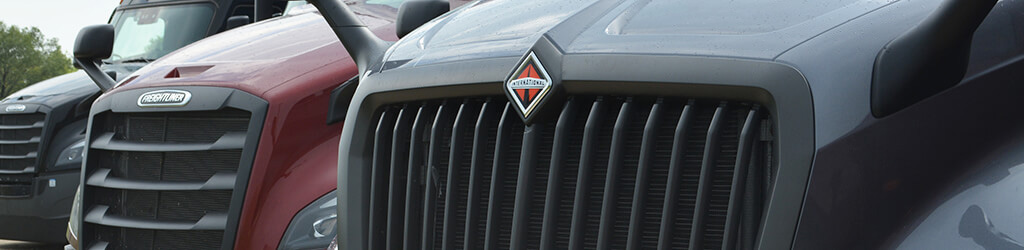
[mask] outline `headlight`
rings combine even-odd
[[[81,208],[82,199],[81,194],[81,186],[79,186],[77,190],[74,198],[71,212],[68,224],[68,228],[67,239],[71,246],[77,249],[80,249],[78,237],[80,230],[82,209]]]
[[[85,143],[86,141],[84,139],[67,147],[63,150],[58,157],[55,165],[47,170],[51,171],[71,169],[79,169],[82,165],[82,159],[83,159]]]
[[[311,249],[323,249],[328,247],[336,236],[337,210],[336,211],[337,203],[336,191],[332,191],[318,199],[298,212],[291,222],[279,246],[279,249],[286,250]]]

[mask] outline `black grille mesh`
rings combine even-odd
[[[152,185],[120,186],[88,182],[83,198],[84,213],[88,215],[91,210],[106,207],[105,217],[135,221],[149,226],[139,228],[118,226],[101,219],[86,219],[83,228],[83,246],[108,245],[107,249],[217,249],[222,246],[225,224],[218,230],[186,230],[174,229],[175,223],[196,223],[205,216],[222,216],[230,211],[232,197],[245,192],[222,187],[213,189],[189,187],[170,190],[151,190],[158,184],[166,186],[184,183],[209,183],[216,180],[215,175],[230,175],[236,177],[243,155],[242,142],[236,142],[225,149],[205,150],[227,134],[247,132],[250,125],[250,112],[231,108],[216,111],[190,112],[117,113],[106,112],[95,115],[91,135],[95,143],[90,146],[86,170],[88,179],[93,175],[109,173],[106,177],[137,183],[152,183]],[[196,147],[187,149],[154,150],[168,145]],[[109,142],[96,144],[96,139],[112,134]],[[110,145],[133,145],[128,148]]]
[[[401,205],[410,209],[381,213],[371,212],[369,247],[376,249],[633,249],[728,249],[753,236],[739,236],[739,227],[756,227],[760,218],[741,218],[741,209],[762,210],[756,203],[741,200],[744,185],[762,186],[765,177],[744,174],[761,172],[747,169],[770,169],[762,159],[772,154],[766,146],[772,143],[769,136],[757,136],[760,131],[771,131],[769,115],[755,103],[646,97],[577,97],[570,98],[559,112],[526,127],[504,97],[452,99],[404,103],[382,107],[376,119],[370,209]],[[404,199],[387,198],[402,194]],[[386,223],[402,219],[406,223]]]
[[[223,231],[203,230],[205,231],[187,231],[155,230],[124,228],[112,227],[96,225],[92,227],[96,233],[98,241],[107,243],[107,250],[157,249],[177,250],[180,249],[200,250],[207,249],[219,249],[221,241],[223,237]]]
[[[32,173],[37,164],[37,158],[46,117],[45,113],[32,113],[30,114],[6,114],[0,115],[0,171],[6,171],[10,174]],[[24,181],[0,181],[0,197],[7,198],[27,197],[31,195],[31,179]]]

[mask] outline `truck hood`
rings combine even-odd
[[[4,104],[15,103],[29,103],[40,104],[52,107],[63,103],[70,99],[79,98],[99,92],[100,90],[86,74],[82,71],[76,71],[39,82],[20,90],[3,99],[0,103]]]
[[[698,0],[660,1],[641,0],[625,1],[585,0],[559,1],[535,1],[525,4],[519,1],[495,1],[481,0],[449,13],[447,18],[436,19],[404,38],[387,53],[385,65],[401,65],[405,67],[461,60],[500,57],[520,57],[542,36],[548,36],[565,54],[596,53],[662,54],[710,56],[742,58],[772,59],[803,42],[859,16],[887,5],[891,1],[869,0],[846,0],[813,2],[777,0],[702,1]]]
[[[351,59],[321,15],[310,5],[288,15],[244,26],[203,39],[169,54],[144,67],[122,81],[111,93],[140,88],[167,86],[210,86],[234,88],[259,96],[289,81],[314,72],[318,74],[335,74],[347,64],[351,64]],[[364,21],[385,39],[396,40],[392,23],[394,17],[381,14],[390,12],[353,8],[363,11]],[[355,74],[355,67],[350,70]]]

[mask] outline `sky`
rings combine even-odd
[[[6,24],[24,27],[34,26],[40,29],[43,35],[48,38],[57,38],[62,50],[70,56],[78,33],[81,28],[89,25],[106,23],[115,7],[119,4],[120,0],[48,0],[44,1],[30,0],[3,0],[0,9],[0,20]]]

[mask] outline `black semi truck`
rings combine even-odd
[[[74,195],[79,184],[88,114],[93,101],[110,86],[99,86],[82,70],[36,83],[9,96],[0,101],[0,223],[0,238],[53,243],[66,242],[61,232],[66,229]],[[114,10],[108,22],[115,31],[113,57],[98,63],[103,73],[114,79],[120,80],[163,55],[203,38],[257,20],[255,14],[256,4],[251,0],[123,0]],[[284,4],[265,2],[262,9],[280,12]]]
[[[1024,0],[875,1],[871,0],[806,1],[588,0],[558,1],[474,1],[426,24],[392,45],[373,38],[340,0],[309,0],[319,7],[361,68],[359,82],[337,90],[354,92],[354,97],[333,100],[347,107],[329,115],[345,117],[338,163],[338,249],[994,249],[1024,249],[1024,188],[1024,117],[1018,113],[1024,86]],[[439,1],[424,0],[405,3],[410,6],[429,6]]]

